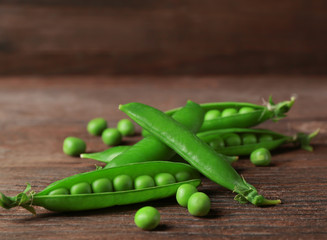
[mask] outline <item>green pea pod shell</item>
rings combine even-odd
[[[124,112],[138,124],[173,149],[184,159],[188,162],[200,172],[211,180],[224,187],[239,194],[234,198],[241,203],[250,202],[255,205],[259,206],[268,205],[274,205],[282,202],[279,200],[267,200],[261,195],[259,195],[255,187],[246,182],[235,170],[233,167],[218,154],[206,143],[197,137],[196,135],[164,113],[159,110],[144,104],[138,103],[128,103],[130,104],[120,105],[119,109]]]
[[[84,153],[80,155],[82,159],[83,158],[91,159],[95,160],[109,164],[114,158],[123,153],[130,148],[132,147],[130,146],[117,146],[105,150],[101,152],[91,153]],[[221,156],[224,158],[229,162],[232,163],[238,160],[238,156],[230,155],[231,156],[223,155]],[[176,162],[186,162],[179,155],[175,154],[169,161]],[[101,169],[102,168],[98,166],[98,168],[100,168]]]
[[[232,156],[237,155],[239,156],[244,155],[249,155],[255,150],[259,148],[265,148],[269,150],[272,150],[277,148],[283,144],[292,143],[299,146],[303,149],[309,151],[313,150],[310,144],[310,140],[318,134],[319,129],[314,132],[310,134],[299,133],[294,136],[288,136],[272,131],[264,129],[258,129],[236,128],[231,128],[229,129],[222,129],[203,132],[196,134],[199,138],[209,144],[217,139],[222,139],[229,134],[236,134],[242,136],[242,134],[253,134],[256,136],[264,135],[268,135],[272,137],[272,140],[270,141],[259,142],[251,144],[243,144],[235,146],[227,146],[216,148],[214,149],[219,153]]]
[[[206,112],[210,110],[215,109],[222,111],[228,108],[234,108],[238,110],[244,107],[249,107],[255,110],[247,113],[237,114],[233,115],[224,117],[220,117],[216,119],[208,120],[204,121],[199,131],[200,132],[219,129],[234,128],[247,128],[255,126],[269,119],[277,121],[286,116],[286,114],[290,109],[294,103],[296,97],[292,97],[290,101],[285,101],[275,104],[270,96],[268,103],[267,101],[264,106],[249,103],[235,102],[218,102],[199,104]],[[180,108],[176,108],[166,112],[167,115],[171,115]]]
[[[156,161],[158,162],[154,162],[136,163],[118,167],[77,174],[55,182],[51,184],[39,193],[31,192],[29,183],[27,189],[23,192],[14,197],[8,197],[1,193],[0,206],[9,209],[13,207],[20,206],[35,214],[35,209],[31,206],[41,206],[49,210],[61,212],[87,210],[104,208],[119,205],[124,205],[165,198],[174,195],[180,185],[187,183],[198,186],[201,181],[198,171],[188,164]],[[86,182],[90,184],[94,181],[101,178],[107,178],[112,181],[117,175],[125,174],[134,179],[139,176],[146,175],[153,177],[157,174],[163,172],[175,175],[180,172],[188,172],[191,177],[190,180],[183,181],[165,185],[146,188],[136,190],[96,193],[69,195],[47,195],[52,191],[56,189],[63,188],[69,189],[75,184],[82,182]]]
[[[113,159],[104,167],[107,168],[118,166],[135,162],[142,162],[160,160],[158,161],[163,161],[171,159],[176,153],[169,147],[153,136],[148,136],[138,142],[126,151]],[[193,132],[197,132],[203,123],[204,113],[203,109],[196,103],[188,101],[186,105],[178,111],[172,115],[172,118],[179,122]]]
[[[100,152],[92,153],[84,153],[79,156],[82,158],[91,159],[106,163],[108,163],[116,157],[126,151],[132,147],[130,146],[115,146]]]

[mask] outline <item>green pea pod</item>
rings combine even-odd
[[[206,112],[210,110],[216,109],[222,112],[223,110],[232,108],[238,111],[243,108],[250,108],[254,111],[243,113],[236,113],[236,114],[224,117],[219,117],[215,119],[209,120],[204,121],[199,132],[207,131],[212,130],[230,128],[247,128],[255,126],[269,119],[277,121],[286,116],[286,114],[290,109],[294,103],[296,97],[292,97],[290,101],[285,101],[275,104],[270,96],[268,103],[264,106],[249,103],[233,102],[223,102],[205,103],[200,105]],[[167,115],[171,115],[176,112],[180,108],[176,108],[166,112]]]
[[[155,137],[153,136],[148,136],[141,140],[135,144],[129,149],[122,154],[119,155],[110,161],[111,162],[104,167],[107,168],[118,166],[135,162],[142,162],[159,160],[162,161],[171,159],[175,154],[174,150],[170,148]],[[185,126],[192,131],[195,132],[200,128],[203,122],[203,118],[204,114],[203,109],[197,104],[189,100],[186,105],[178,111],[171,117]]]
[[[82,158],[92,159],[106,163],[108,163],[113,159],[124,152],[131,148],[131,146],[115,146],[100,152],[92,153],[84,153],[79,156]]]
[[[197,134],[198,137],[207,143],[212,143],[216,140],[226,139],[230,134],[235,134],[240,139],[241,143],[240,145],[232,146],[224,146],[216,147],[215,150],[221,154],[230,155],[249,155],[255,150],[259,148],[265,148],[269,150],[272,150],[277,148],[283,144],[292,143],[297,145],[306,150],[311,151],[313,150],[310,144],[310,140],[318,134],[319,130],[317,130],[310,134],[299,133],[294,136],[288,136],[274,132],[269,130],[260,129],[234,128],[228,129],[222,129],[203,132]],[[256,141],[251,142],[250,144],[246,144],[241,138],[245,136],[252,136]],[[260,136],[270,136],[272,140],[264,141],[260,142]]]
[[[248,201],[257,206],[268,205],[275,205],[282,202],[279,200],[267,200],[261,195],[259,195],[255,187],[249,184],[236,172],[234,168],[210,147],[210,146],[200,139],[193,133],[179,123],[173,120],[167,115],[159,110],[144,104],[138,103],[129,103],[118,107],[143,128],[159,139],[177,152],[182,157],[200,172],[207,177],[218,184],[239,194],[234,198],[239,202],[244,203]]]
[[[53,183],[40,192],[36,193],[30,190],[31,188],[29,184],[24,192],[20,193],[14,197],[8,197],[1,193],[0,204],[3,208],[9,209],[18,206],[20,206],[35,214],[35,209],[31,206],[41,206],[49,210],[61,212],[72,211],[78,211],[105,208],[117,205],[124,205],[165,198],[174,195],[180,185],[187,183],[197,186],[201,183],[198,171],[188,164],[167,162],[158,162],[136,163],[118,167],[83,173],[71,176]],[[90,184],[96,180],[103,178],[108,178],[111,182],[116,177],[120,175],[125,174],[134,179],[142,175],[148,175],[154,178],[156,174],[165,173],[169,173],[175,175],[181,173],[188,173],[189,179],[184,181],[146,188],[121,191],[96,193],[92,193],[71,195],[50,195],[51,192],[57,189],[70,189],[76,184],[83,182]]]
[[[130,148],[132,147],[130,146],[117,146],[105,150],[101,152],[91,153],[84,153],[80,155],[82,159],[83,158],[91,159],[95,160],[109,164],[114,158],[123,153]],[[238,156],[230,155],[232,156],[223,155],[221,156],[226,159],[226,161],[232,163],[238,160]],[[186,161],[182,159],[179,155],[175,155],[168,161],[178,162],[182,162]]]

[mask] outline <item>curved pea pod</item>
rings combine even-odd
[[[80,155],[82,159],[83,158],[91,159],[95,160],[109,164],[114,158],[123,153],[130,148],[132,147],[130,146],[117,146],[108,149],[101,152],[91,153],[84,153]],[[224,155],[221,156],[226,159],[226,161],[232,163],[238,160],[238,156],[232,155],[228,156]],[[178,155],[174,155],[169,161],[178,162],[186,162]],[[101,166],[97,168],[101,169]]]
[[[31,206],[41,206],[49,210],[62,212],[69,211],[78,211],[105,208],[117,205],[124,205],[165,198],[174,195],[180,185],[187,183],[198,186],[201,181],[198,171],[189,165],[181,163],[163,162],[158,161],[154,162],[136,163],[108,169],[104,169],[75,175],[55,182],[51,184],[39,193],[30,191],[30,185],[21,193],[14,197],[8,197],[1,193],[0,206],[9,209],[18,206],[20,206],[35,214],[35,209]],[[97,179],[106,178],[112,181],[116,176],[125,174],[134,179],[139,176],[144,175],[148,175],[154,178],[155,175],[161,173],[168,173],[175,175],[182,172],[187,172],[189,177],[188,180],[157,186],[139,189],[111,192],[93,193],[70,195],[49,195],[53,190],[64,188],[69,189],[74,185],[78,183],[85,182],[91,184]]]
[[[218,110],[222,112],[226,109],[235,109],[236,113],[232,115],[228,116],[224,116],[218,117],[214,119],[209,120],[205,120],[199,131],[200,132],[218,129],[233,128],[247,128],[255,126],[269,119],[276,121],[280,119],[285,117],[287,112],[288,112],[294,103],[296,97],[292,97],[289,101],[285,101],[275,104],[270,97],[268,102],[263,106],[249,103],[235,102],[219,102],[199,104],[207,112],[214,109]],[[172,114],[180,108],[176,108],[166,112],[167,116]],[[243,108],[247,108],[252,110],[251,111],[243,113],[238,112]]]
[[[131,148],[131,146],[115,146],[100,152],[90,153],[84,153],[79,156],[82,158],[92,159],[106,163],[108,163],[113,159],[124,152]]]
[[[241,203],[250,202],[255,205],[259,206],[268,205],[275,205],[282,202],[279,200],[269,200],[261,195],[259,195],[255,187],[245,181],[245,179],[240,176],[230,164],[218,154],[211,147],[182,125],[175,121],[159,110],[144,104],[138,103],[128,103],[119,107],[124,112],[142,127],[173,149],[182,157],[200,172],[207,177],[218,184],[238,194],[235,199]]]
[[[312,151],[312,147],[310,145],[310,140],[318,134],[319,129],[312,133],[311,134],[299,133],[294,136],[288,136],[275,132],[269,130],[261,129],[234,128],[233,128],[228,129],[222,129],[203,132],[197,134],[198,137],[210,145],[212,143],[216,140],[224,139],[231,134],[236,134],[241,140],[241,144],[234,146],[227,146],[215,147],[216,151],[222,154],[229,155],[249,155],[255,150],[259,148],[265,148],[269,150],[272,150],[277,148],[283,144],[292,143],[308,151]],[[252,136],[256,141],[247,145],[242,139],[245,135]],[[267,136],[271,138],[271,140],[263,141],[261,143],[259,139],[263,136]]]
[[[138,142],[132,146],[128,150],[114,158],[104,167],[107,168],[123,165],[135,162],[139,162],[154,161],[158,160],[162,161],[171,159],[176,153],[169,147],[153,136],[148,136]],[[179,122],[185,126],[193,132],[197,132],[200,128],[203,122],[204,111],[196,102],[188,101],[186,105],[178,111],[171,116],[175,121]]]

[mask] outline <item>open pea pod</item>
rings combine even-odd
[[[259,148],[265,148],[269,150],[272,150],[277,148],[283,144],[290,143],[297,145],[303,149],[308,151],[312,151],[313,149],[310,145],[310,140],[318,134],[319,130],[317,130],[311,134],[299,133],[294,136],[288,136],[272,131],[264,129],[231,128],[229,129],[222,129],[203,132],[197,134],[198,137],[207,143],[211,146],[218,152],[222,154],[229,155],[249,155],[255,150]]]
[[[41,206],[49,210],[62,212],[69,211],[78,211],[105,208],[117,205],[123,205],[136,203],[165,198],[174,195],[181,184],[188,183],[198,187],[201,181],[197,170],[189,165],[181,163],[163,162],[158,161],[156,162],[135,163],[117,167],[78,174],[66,178],[53,183],[40,192],[36,193],[30,190],[29,183],[25,191],[14,197],[8,197],[1,193],[0,204],[3,208],[9,209],[18,206],[20,206],[35,214],[35,209],[31,206]],[[179,180],[173,183],[138,189],[119,191],[95,193],[75,194],[69,194],[69,191],[73,186],[82,182],[92,185],[94,181],[105,178],[112,182],[118,176],[123,174],[129,176],[134,180],[139,176],[147,175],[153,178],[159,173],[169,173]],[[68,194],[51,195],[52,192],[60,189],[68,189]],[[183,176],[181,179],[178,174]]]
[[[199,104],[207,112],[210,110],[218,110],[221,114],[227,109],[232,109],[234,110],[233,114],[226,116],[222,115],[210,120],[205,120],[202,125],[199,131],[200,132],[219,129],[232,128],[247,128],[255,126],[269,119],[276,121],[280,119],[285,117],[287,112],[288,112],[294,103],[296,97],[292,97],[290,101],[285,101],[275,104],[270,97],[268,102],[264,105],[258,105],[249,103],[235,102],[218,102]],[[180,108],[176,108],[165,112],[167,115],[171,115]]]

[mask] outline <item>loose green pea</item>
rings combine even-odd
[[[208,214],[210,210],[210,199],[205,193],[199,192],[195,192],[197,193],[193,193],[190,197],[187,205],[189,213],[194,216],[204,216]]]
[[[177,201],[180,206],[187,207],[188,201],[191,195],[198,191],[197,190],[196,187],[190,184],[183,184],[177,189],[176,198]]]
[[[134,184],[134,188],[137,189],[142,189],[152,187],[156,186],[155,185],[155,183],[152,177],[148,175],[141,175],[143,176],[139,176],[135,179]]]
[[[69,190],[65,188],[60,188],[56,189],[50,192],[48,195],[67,195],[69,194]]]
[[[186,181],[192,179],[192,177],[190,173],[185,171],[181,171],[183,172],[179,172],[175,174],[175,178],[177,182]]]
[[[77,194],[85,194],[92,193],[92,190],[90,184],[86,182],[81,182],[76,184],[71,187],[70,192],[72,195]]]
[[[121,133],[117,130],[119,129],[112,128],[108,128],[104,130],[102,134],[102,139],[105,144],[110,145],[119,145],[117,144],[121,143],[122,137]]]
[[[156,208],[150,206],[146,206],[138,210],[135,215],[134,220],[135,224],[140,228],[144,230],[151,230],[155,228],[159,225],[160,221],[160,214]]]
[[[220,117],[221,113],[220,111],[216,109],[212,109],[212,110],[207,111],[204,117],[205,122],[207,120],[218,119],[216,118]]]
[[[251,153],[250,158],[251,161],[254,165],[259,166],[266,166],[270,165],[271,161],[271,155],[269,150],[265,148],[259,148]]]
[[[87,126],[87,131],[92,135],[97,136],[101,136],[102,132],[107,128],[107,121],[103,118],[96,118],[91,120],[90,120]]]
[[[160,173],[155,176],[155,182],[157,186],[165,185],[169,184],[176,183],[176,181],[173,175],[169,173]]]
[[[240,107],[239,114],[243,114],[252,112],[255,110],[251,107],[242,107],[241,109]]]
[[[217,138],[209,143],[209,144],[212,148],[216,149],[220,148],[225,147],[225,143],[223,139],[221,137],[217,137]]]
[[[131,177],[127,175],[120,175],[116,177],[115,177],[113,181],[113,184],[115,191],[121,191],[132,190],[133,188],[133,181]]]
[[[68,155],[73,156],[78,156],[82,153],[84,153],[86,149],[86,145],[84,141],[82,139],[75,137],[66,137],[63,143],[63,152]]]
[[[242,136],[242,140],[244,145],[251,144],[255,144],[257,143],[257,139],[255,135],[256,134],[252,134],[251,133],[247,134],[243,134]]]
[[[223,110],[221,116],[222,117],[226,117],[231,116],[237,114],[237,110],[234,108],[227,108]]]
[[[129,136],[134,135],[135,131],[135,129],[133,123],[128,119],[123,119],[119,121],[117,125],[117,128],[123,136]]]
[[[113,190],[112,182],[109,179],[105,178],[95,180],[92,184],[92,189],[94,193],[108,192],[112,192]]]
[[[240,137],[239,135],[234,133],[229,133],[231,134],[226,135],[225,140],[225,145],[228,146],[237,146],[241,145],[242,142]]]
[[[262,142],[273,141],[273,136],[272,136],[268,134],[263,134],[259,136],[259,142]]]

